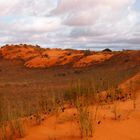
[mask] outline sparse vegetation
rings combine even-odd
[[[1,70],[0,88],[0,135],[2,140],[13,140],[17,137],[24,137],[26,134],[26,121],[31,120],[35,120],[34,124],[40,125],[44,119],[44,115],[59,115],[60,113],[64,113],[67,108],[64,106],[68,106],[68,108],[76,108],[77,112],[79,128],[81,133],[81,137],[88,137],[93,135],[95,128],[95,123],[98,119],[98,110],[100,105],[104,105],[109,104],[114,105],[112,112],[116,121],[120,115],[118,111],[118,107],[117,103],[121,101],[125,101],[130,98],[133,100],[134,110],[136,107],[136,96],[133,90],[133,85],[134,84],[130,83],[130,88],[128,93],[123,91],[118,85],[124,81],[128,79],[134,75],[139,71],[139,66],[137,65],[132,66],[132,62],[130,63],[131,59],[124,59],[124,61],[121,60],[118,62],[115,57],[102,64],[90,68],[78,69],[71,68],[71,64],[61,67],[55,67],[47,69],[28,69],[23,66],[23,62],[18,60],[13,60],[11,65],[11,61],[6,61],[1,58]],[[93,52],[89,50],[84,51],[85,56],[91,55]],[[95,112],[91,113],[90,110],[90,106],[95,107]],[[67,55],[70,56],[75,51],[70,49]],[[105,96],[103,100],[101,100],[102,92],[104,92]],[[10,50],[14,51],[14,47],[8,46]],[[124,56],[118,53],[119,58]],[[48,58],[48,55],[44,55],[44,57]],[[29,54],[33,51],[29,51],[28,54]],[[28,46],[26,45],[20,45],[23,46]],[[35,47],[39,48],[38,46]]]
[[[136,93],[133,88],[133,81],[130,81],[129,86],[129,92],[130,98],[131,98],[133,102],[133,107],[135,111],[136,108]]]
[[[81,138],[86,137],[86,138],[91,137],[92,137],[93,133],[93,127],[92,122],[91,115],[89,111],[88,105],[80,99],[77,98],[76,105],[76,106],[78,113],[78,120],[80,128]]]

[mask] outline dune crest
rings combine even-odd
[[[96,52],[88,50],[80,50],[64,49],[66,50],[58,49],[49,49],[41,48],[41,47],[37,45],[35,46],[23,44],[19,44],[21,45],[6,45],[0,48],[0,50],[1,54],[4,59],[12,60],[17,59],[22,60],[24,61],[24,65],[28,68],[47,68],[51,67],[68,65],[74,68],[82,68],[91,66],[96,65],[103,64],[106,62],[110,63],[117,60],[117,63],[127,63],[131,62],[135,60],[136,61],[132,64],[138,65],[140,61],[140,51],[132,51],[112,52],[108,51]]]

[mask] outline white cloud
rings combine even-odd
[[[13,24],[13,29],[17,31],[29,32],[33,33],[36,32],[40,33],[44,32],[48,32],[53,31],[59,29],[59,28],[61,25],[61,20],[59,18],[55,18],[47,17],[49,18],[43,17],[26,17],[24,18],[19,20],[15,20],[12,24]]]
[[[35,15],[38,16],[42,16],[46,14],[47,15],[55,6],[54,2],[51,0],[0,0],[0,14],[1,16],[12,15],[31,16],[29,15],[33,16]]]
[[[0,0],[0,39],[1,43],[24,43],[37,43],[45,46],[68,47],[79,47],[80,46],[91,47],[99,46],[99,48],[105,46],[114,46],[120,48],[121,44],[123,46],[128,45],[129,47],[137,44],[137,49],[140,37],[139,14],[134,8],[135,0],[58,0],[5,0]]]
[[[9,14],[11,9],[18,3],[18,0],[0,0],[0,16],[4,15]]]

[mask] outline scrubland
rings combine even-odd
[[[140,79],[140,51],[135,51],[127,50],[115,52],[110,52],[106,51],[102,52],[96,52],[88,50],[84,51],[80,51],[68,49],[64,50],[58,49],[43,49],[38,46],[25,45],[9,45],[3,46],[0,50],[0,140],[14,140],[18,139],[33,140],[55,140],[59,139],[64,140],[69,140],[73,139],[77,140],[81,139],[110,140],[115,140],[119,139],[126,140],[132,139],[139,140],[140,136],[138,132],[140,121],[139,107],[140,99],[139,101]]]

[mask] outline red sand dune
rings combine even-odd
[[[133,62],[132,66],[140,63],[140,51],[133,51],[113,52],[94,52],[92,51],[87,54],[86,51],[73,50],[67,49],[68,50],[56,49],[45,49],[38,47],[40,46],[25,45],[27,44],[21,45],[6,45],[1,48],[0,49],[1,54],[3,57],[3,58],[11,60],[16,59],[20,59],[24,61],[24,65],[27,67],[32,68],[46,68],[56,66],[61,66],[70,64],[71,66],[75,68],[79,68],[91,66],[95,64],[101,64],[108,61],[109,62],[111,63],[113,60],[113,64],[116,60],[117,64],[118,64],[130,62],[134,61]]]
[[[91,66],[93,62],[94,63],[101,63],[105,61],[106,60],[110,59],[113,55],[114,54],[106,53],[99,53],[97,54],[93,54],[85,57],[79,60],[78,62],[74,63],[74,65],[72,66],[80,68],[78,67],[84,67]]]
[[[119,101],[115,103],[117,106],[117,112],[120,116],[119,120],[114,120],[114,115],[112,112],[114,108],[114,104],[107,105],[103,105],[99,107],[97,115],[97,119],[93,121],[94,133],[92,138],[88,138],[88,140],[136,140],[140,140],[140,136],[139,132],[140,128],[140,90],[140,86],[137,90],[139,79],[140,74],[138,74],[120,85],[124,87],[122,88],[127,88],[127,83],[132,80],[135,84],[134,88],[136,88],[137,97],[136,102],[136,109],[134,110],[133,106],[133,102],[132,100],[128,100],[124,102]],[[77,123],[76,118],[73,114],[77,114],[76,109],[72,108],[71,109],[67,109],[64,113],[60,113],[56,115],[46,117],[46,120],[39,126],[35,126],[31,128],[29,128],[27,132],[28,132],[26,137],[21,140],[55,140],[53,139],[60,140],[81,140],[80,136],[79,127]],[[95,106],[91,106],[90,109],[94,117],[95,110]],[[100,121],[100,124],[97,123]]]
[[[12,46],[8,45],[9,46],[5,46],[0,49],[2,56],[6,59],[11,59],[9,60],[16,59],[21,59],[26,61],[27,60],[32,59],[32,58],[37,56],[40,55],[40,51],[36,48],[29,45],[16,45]]]

